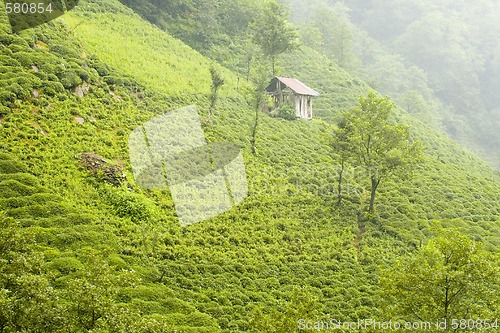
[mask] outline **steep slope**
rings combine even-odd
[[[335,158],[325,140],[330,127],[324,120],[288,121],[261,114],[257,137],[257,156],[250,154],[249,139],[254,114],[249,105],[249,87],[227,70],[222,71],[227,80],[214,116],[215,124],[204,128],[208,142],[233,142],[243,148],[250,194],[242,204],[222,215],[184,229],[180,227],[169,192],[144,190],[134,185],[126,143],[131,130],[149,119],[180,106],[196,103],[201,117],[206,117],[210,80],[209,69],[211,62],[179,41],[149,24],[117,1],[82,1],[75,11],[50,24],[15,35],[7,33],[3,17],[1,91],[20,86],[3,100],[0,140],[2,150],[0,184],[4,190],[0,208],[23,225],[22,231],[54,232],[59,236],[38,239],[41,248],[34,249],[45,269],[29,273],[41,277],[57,292],[39,303],[65,319],[61,324],[45,316],[54,331],[66,331],[69,324],[75,331],[94,330],[142,332],[225,332],[262,331],[273,314],[287,314],[276,326],[296,328],[296,318],[329,315],[344,321],[378,316],[380,300],[377,282],[378,267],[390,264],[399,255],[411,250],[432,235],[429,226],[435,218],[484,242],[491,251],[498,251],[500,181],[496,172],[403,112],[397,117],[413,126],[414,135],[426,144],[427,157],[411,183],[383,185],[377,223],[367,223],[361,239],[357,223],[358,203],[363,200],[363,181],[350,177],[350,199],[342,209],[335,208]],[[296,76],[322,93],[316,104],[318,114],[330,121],[338,110],[351,106],[368,87],[313,51],[306,49],[286,57],[283,74]],[[80,153],[93,152],[123,167],[127,178],[121,186],[113,186],[81,165]],[[15,322],[19,330],[41,325],[36,311]],[[82,302],[94,296],[88,290],[106,291],[97,308]],[[16,296],[19,304],[29,305],[20,288]],[[114,283],[96,279],[102,272]],[[87,312],[78,312],[80,304],[89,307]],[[101,319],[90,320],[93,309]]]
[[[292,20],[300,25],[304,42],[323,52],[340,63],[354,73],[358,73],[367,82],[379,91],[388,94],[402,106],[415,113],[428,112],[443,132],[479,156],[498,170],[499,162],[498,141],[499,113],[497,108],[498,72],[498,28],[496,24],[500,11],[498,4],[491,1],[482,1],[460,4],[444,1],[435,6],[433,2],[393,1],[364,3],[359,1],[316,0],[305,2],[298,0],[286,0],[292,10]]]
[[[450,139],[436,131],[434,127],[428,124],[428,119],[399,110],[396,115],[397,121],[410,125],[412,136],[424,144],[426,155],[426,161],[415,173],[413,181],[407,184],[399,186],[392,184],[382,189],[383,196],[379,208],[381,216],[384,220],[382,228],[403,234],[417,242],[415,235],[416,229],[426,228],[418,225],[434,219],[445,220],[448,226],[456,225],[470,229],[470,234],[475,235],[476,239],[487,239],[498,246],[499,222],[498,205],[494,196],[498,189],[499,173],[491,169],[491,167]],[[316,51],[304,47],[299,51],[285,55],[282,67],[287,75],[307,78],[306,82],[322,93],[315,105],[316,114],[326,120],[332,120],[338,111],[349,108],[357,102],[357,95],[366,93],[368,87],[358,79],[352,77]],[[479,225],[488,230],[484,236],[475,233]],[[483,193],[490,193],[490,199],[482,198]],[[481,223],[477,224],[478,220],[476,214],[481,215]],[[466,227],[462,220],[469,221],[469,227]],[[355,190],[363,191],[355,186]]]

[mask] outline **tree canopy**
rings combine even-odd
[[[287,20],[287,12],[284,6],[275,2],[270,2],[267,6],[260,14],[256,20],[251,24],[251,30],[252,40],[258,45],[259,45],[264,56],[268,58],[271,62],[273,77],[276,73],[276,60],[277,56],[285,52],[295,49],[298,45],[298,35],[297,31]]]
[[[473,241],[455,229],[447,229],[439,228],[435,231],[436,236],[417,252],[411,255],[400,259],[390,268],[383,271],[381,282],[387,306],[388,315],[401,317],[408,321],[415,320],[432,321],[447,320],[450,328],[452,319],[492,319],[499,316],[499,288],[500,282],[499,257],[484,250],[480,244]]]
[[[414,168],[421,155],[419,142],[411,142],[410,137],[409,126],[395,123],[391,117],[394,105],[388,97],[378,97],[373,90],[366,96],[361,96],[357,106],[342,113],[342,117],[337,130],[334,134],[332,143],[333,147],[338,149],[341,156],[341,164],[347,157],[363,168],[364,175],[370,180],[370,201],[368,211],[373,214],[376,191],[380,183],[387,178],[393,176],[404,177]]]

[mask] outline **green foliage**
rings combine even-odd
[[[120,68],[120,74],[115,73],[104,76],[105,81],[111,85],[130,86],[137,90],[137,83],[171,96],[183,95],[187,92],[197,92],[200,96],[209,97],[211,83],[209,70],[211,61],[203,57],[178,40],[151,25],[145,25],[141,19],[130,11],[126,11],[118,16],[115,15],[117,5],[115,1],[108,1],[102,4],[80,4],[79,7],[85,10],[85,15],[77,11],[65,15],[65,21],[75,29],[75,34],[87,41],[86,46],[89,51],[99,55],[99,60],[108,65],[95,64],[96,68],[103,74],[107,74],[107,67]],[[221,70],[226,82],[225,87],[220,91],[234,92],[237,87],[237,80],[234,75]],[[125,36],[105,23],[117,19],[119,26],[126,27],[131,34]],[[156,47],[148,49],[135,46],[144,42],[144,37],[148,38],[146,43]],[[157,67],[158,62],[166,66],[160,72]],[[89,22],[101,22],[99,27]],[[97,34],[101,38],[94,38]]]
[[[429,106],[422,95],[418,92],[414,90],[409,90],[401,95],[398,103],[409,113],[414,113],[425,112],[429,110]]]
[[[227,67],[248,73],[248,68],[254,57],[254,47],[247,37],[249,24],[259,16],[267,2],[239,0],[219,0],[215,1],[209,0],[182,0],[163,2],[148,0],[133,1],[129,0],[121,0],[121,2],[132,8],[144,18],[210,58],[222,63]]]
[[[0,173],[5,174],[14,174],[25,171],[25,166],[21,163],[18,161],[7,159],[0,159]]]
[[[252,313],[251,332],[274,332],[278,333],[295,332],[299,332],[298,325],[298,320],[306,318],[316,318],[318,314],[318,296],[313,288],[308,288],[294,287],[289,298],[286,299],[280,304],[269,310],[268,314],[260,308],[255,309]]]
[[[116,0],[81,1],[77,9],[46,26],[38,27],[17,35],[0,32],[5,63],[15,67],[10,73],[27,73],[40,79],[44,87],[35,87],[41,97],[14,98],[4,106],[9,110],[0,120],[0,161],[11,161],[0,170],[0,182],[8,181],[9,197],[0,199],[0,205],[11,224],[0,236],[12,251],[0,253],[1,312],[4,331],[77,332],[87,331],[102,332],[202,332],[297,331],[297,317],[334,318],[345,321],[371,317],[383,318],[377,267],[387,268],[400,257],[431,236],[430,220],[438,219],[483,243],[488,252],[499,251],[498,198],[500,191],[498,177],[490,168],[413,117],[394,109],[394,121],[412,126],[412,134],[424,143],[426,156],[410,183],[388,178],[378,195],[377,214],[359,237],[356,212],[365,195],[366,182],[346,168],[343,206],[335,208],[337,171],[327,137],[331,122],[341,110],[350,109],[367,90],[367,85],[309,47],[280,55],[284,72],[321,91],[315,102],[315,119],[311,121],[291,121],[270,117],[256,109],[260,98],[254,87],[224,67],[217,67],[225,80],[217,101],[217,122],[204,128],[207,142],[232,142],[242,147],[250,194],[243,203],[224,214],[182,229],[175,215],[175,206],[168,191],[141,190],[135,186],[128,156],[127,139],[132,130],[149,119],[180,106],[197,104],[201,117],[206,117],[210,99],[210,60],[163,31],[148,24]],[[249,1],[176,1],[158,4],[173,9],[169,30],[186,39],[197,36],[196,24],[208,25],[199,35],[199,50],[231,66],[247,59],[240,35],[227,44],[225,21],[244,34],[247,23],[256,17],[264,3]],[[103,183],[103,179],[90,176],[75,156],[89,150],[121,165],[128,178],[119,187]],[[67,71],[77,73],[89,90],[82,97],[63,87],[61,77]],[[35,80],[20,80],[16,83],[32,96]],[[254,56],[249,74],[251,79],[257,69]],[[159,18],[166,16],[154,7],[147,7]],[[251,154],[251,137],[257,141],[255,154]],[[39,39],[49,48],[32,48]],[[196,20],[207,14],[211,21]],[[214,36],[212,28],[225,31]],[[49,83],[54,96],[48,94]]]
[[[317,1],[305,3],[300,0],[286,0],[291,7],[294,21],[308,27],[314,27],[322,33],[321,43],[309,44],[313,48],[320,50],[354,74],[358,75],[379,92],[390,95],[402,107],[419,108],[418,112],[424,112],[427,120],[465,146],[471,148],[498,169],[499,154],[496,148],[500,140],[495,110],[499,101],[497,92],[500,86],[498,59],[499,42],[497,21],[500,16],[500,8],[489,0],[468,3],[458,6],[453,1],[442,1],[436,6],[430,0],[414,1],[407,0],[373,1],[367,4],[360,1]],[[424,98],[424,104],[413,98],[409,105],[408,96],[416,92]],[[463,122],[457,127],[457,118],[464,118]]]
[[[373,214],[376,191],[381,181],[395,175],[403,176],[408,174],[415,166],[421,157],[421,149],[419,144],[410,142],[410,134],[407,126],[396,124],[391,124],[391,114],[394,104],[386,97],[381,99],[372,91],[365,97],[360,97],[358,106],[343,113],[343,117],[339,125],[340,129],[334,133],[332,147],[340,149],[341,163],[348,159],[353,159],[355,164],[362,166],[366,177],[370,180],[371,192],[368,212]]]
[[[106,261],[102,257],[90,250],[83,257],[85,264],[84,268],[77,277],[69,282],[69,299],[73,301],[71,310],[75,315],[79,323],[84,329],[91,330],[96,327],[99,321],[105,319],[114,309],[114,298],[118,292],[120,287],[128,286],[135,282],[132,272],[122,271],[115,275],[113,267],[108,265]]]
[[[353,32],[347,17],[348,8],[339,3],[331,8],[321,6],[317,7],[312,19],[312,25],[321,35],[322,44],[316,45],[316,49],[327,55],[338,63],[341,67],[355,71],[359,65],[359,60],[357,56],[354,52],[354,43]]]
[[[60,75],[60,81],[64,88],[69,89],[73,88],[79,85],[83,82],[81,78],[79,77],[77,73],[73,72],[66,72]]]
[[[18,196],[27,196],[33,194],[38,190],[30,186],[25,185],[15,180],[5,180],[0,183],[0,191],[1,195],[0,197],[4,198],[8,198]]]
[[[43,272],[44,262],[41,256],[35,251],[31,232],[24,230],[13,220],[2,215],[0,219],[0,226],[2,230],[0,234],[0,304],[0,326],[3,331],[9,332],[27,330],[31,328],[41,331],[49,330],[54,332],[62,324],[61,319],[56,317],[61,313],[61,309],[54,304],[55,294]]]
[[[260,15],[252,24],[250,28],[253,41],[260,47],[263,54],[270,59],[272,68],[272,76],[276,75],[276,57],[285,52],[290,51],[298,47],[298,35],[296,30],[286,19],[287,13],[283,5],[273,2],[269,2]]]
[[[289,103],[284,103],[280,105],[279,105],[276,110],[279,117],[289,120],[294,120],[297,118],[296,115],[296,111],[293,105]]]
[[[208,122],[211,123],[212,114],[218,97],[219,90],[224,83],[224,79],[218,69],[212,65],[210,68],[211,82],[212,80],[211,87],[211,91],[209,99],[210,100],[210,104],[208,114]]]
[[[281,62],[285,76],[290,77],[296,77],[309,86],[320,92],[320,96],[313,99],[313,117],[322,119],[331,122],[336,121],[336,114],[344,110],[351,108],[356,105],[359,100],[359,96],[367,94],[370,90],[366,83],[351,75],[329,59],[324,55],[310,48],[303,46],[298,50],[285,54],[281,58]]]
[[[152,218],[153,211],[150,203],[142,196],[136,193],[131,192],[126,188],[121,188],[119,191],[113,190],[108,186],[104,187],[105,194],[104,196],[113,207],[116,214],[121,217],[129,217],[132,221],[137,223],[141,222],[145,222]]]
[[[388,316],[400,316],[408,321],[419,320],[434,322],[438,320],[447,320],[450,327],[452,319],[469,318],[496,318],[500,310],[498,301],[500,277],[498,256],[486,251],[478,244],[456,230],[450,229],[438,229],[432,239],[416,253],[399,259],[393,267],[385,269],[382,274],[381,282],[388,312]]]

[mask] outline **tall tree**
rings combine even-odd
[[[399,104],[409,113],[415,113],[427,111],[429,108],[429,106],[422,95],[418,91],[414,90],[407,90],[399,96]]]
[[[342,201],[343,195],[343,187],[342,187],[345,169],[350,158],[352,158],[351,139],[352,132],[351,131],[351,127],[347,125],[345,121],[341,120],[336,128],[332,131],[332,135],[329,143],[335,154],[337,154],[340,166],[337,176],[337,192],[338,190],[337,198],[337,202],[340,206]]]
[[[251,78],[255,88],[253,91],[249,92],[247,102],[254,111],[254,120],[251,129],[251,135],[250,139],[251,147],[251,151],[254,156],[257,152],[256,145],[257,135],[257,131],[259,123],[259,116],[263,109],[267,103],[267,96],[265,92],[266,85],[268,84],[268,75],[264,65],[263,66],[262,59],[256,59],[253,67],[252,74]]]
[[[352,26],[347,14],[348,8],[341,3],[336,3],[334,7],[319,6],[311,20],[311,25],[320,32],[322,41],[322,47],[318,49],[330,58],[337,62],[341,67],[354,70],[360,65],[359,60],[354,52],[353,45],[353,39]]]
[[[382,272],[381,283],[383,294],[387,304],[385,311],[391,318],[401,317],[407,321],[447,322],[447,331],[453,331],[453,324],[460,324],[460,319],[478,318],[490,319],[495,317],[500,309],[499,296],[500,271],[499,257],[482,249],[481,245],[471,240],[456,230],[437,228],[436,237],[430,240],[426,246],[421,248],[415,254],[402,258],[389,268]],[[486,328],[484,321],[480,328]],[[478,324],[475,329],[480,329]]]
[[[212,122],[213,109],[214,110],[218,97],[218,93],[220,88],[224,83],[224,79],[217,68],[215,66],[211,66],[210,69],[211,79],[212,83],[211,84],[210,103],[208,113],[208,120],[207,118],[208,124]]]
[[[373,214],[376,194],[378,187],[382,181],[392,176],[406,176],[420,158],[421,154],[420,144],[416,142],[411,142],[408,126],[397,124],[391,124],[391,115],[394,105],[388,97],[379,97],[372,91],[365,97],[361,95],[358,105],[342,114],[343,135],[334,137],[334,142],[347,145],[341,149],[350,152],[350,157],[363,168],[370,182],[370,194],[369,212]]]
[[[264,9],[257,18],[251,25],[251,32],[253,41],[261,48],[262,52],[271,62],[273,77],[276,73],[276,68],[277,56],[285,52],[290,51],[298,47],[298,35],[297,31],[287,20],[288,14],[284,5],[271,1]]]

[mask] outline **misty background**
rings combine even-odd
[[[306,45],[321,51],[337,62],[345,69],[362,78],[375,89],[392,97],[398,105],[418,117],[440,128],[453,138],[480,156],[496,168],[500,169],[500,49],[500,3],[492,0],[462,1],[452,0],[435,1],[427,0],[309,0],[283,0],[290,6],[292,19],[300,28],[301,41]]]
[[[399,106],[423,121],[439,129],[495,167],[500,170],[500,27],[500,4],[493,0],[443,0],[439,2],[424,0],[280,0],[289,10],[290,18],[298,28],[302,48],[311,48],[327,56],[351,74],[360,78],[376,90],[391,97]],[[251,39],[251,25],[261,12],[266,10],[266,1],[252,2],[245,0],[175,0],[171,1],[149,0],[120,0],[151,22],[167,31],[204,55],[217,61],[234,71],[248,77],[259,53]]]

